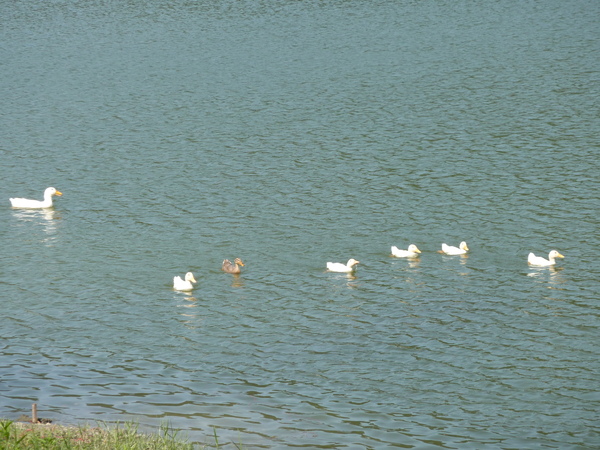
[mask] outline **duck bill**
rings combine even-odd
[[[64,195],[59,191],[57,191],[56,190],[55,195],[60,196]]]
[[[556,255],[556,257],[563,258],[565,257],[563,255],[559,253],[559,254]]]

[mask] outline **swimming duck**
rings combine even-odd
[[[62,193],[57,190],[53,187],[48,187],[44,192],[44,201],[26,199],[24,198],[10,198],[11,205],[15,208],[49,208],[53,206],[53,201],[52,196],[55,195],[62,196]]]
[[[399,249],[395,246],[391,246],[391,252],[393,256],[398,257],[415,257],[422,252],[417,248],[417,246],[413,244],[410,244],[407,250],[403,250]]]
[[[327,263],[327,268],[329,271],[336,272],[351,272],[355,270],[354,266],[360,262],[354,259],[349,259],[347,263],[347,264],[328,262]]]
[[[225,272],[233,274],[237,274],[241,273],[240,265],[241,266],[245,266],[245,265],[240,258],[236,258],[233,264],[230,260],[226,259],[225,259],[222,264],[222,270]]]
[[[459,247],[450,246],[444,243],[442,243],[442,248],[441,252],[446,254],[449,255],[455,255],[466,254],[469,249],[466,243],[464,241],[459,244]]]
[[[173,278],[173,286],[175,290],[185,291],[189,291],[193,289],[193,283],[197,282],[191,272],[185,274],[185,279],[181,279],[178,275]]]
[[[548,266],[556,264],[555,258],[563,258],[565,257],[556,250],[553,250],[549,252],[548,260],[542,257],[534,255],[534,253],[529,253],[528,258],[528,262],[530,265],[541,266]]]

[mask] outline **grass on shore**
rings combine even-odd
[[[136,423],[126,423],[121,426],[117,425],[113,426],[104,425],[100,427],[83,426],[75,427],[46,424],[36,424],[6,420],[0,420],[0,450],[69,450],[74,449],[99,450],[193,450],[207,447],[189,443],[178,436],[179,432],[168,426],[162,426],[157,434],[144,434],[139,432]],[[219,445],[215,430],[215,448],[219,449]]]

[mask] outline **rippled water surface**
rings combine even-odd
[[[37,402],[42,416],[60,423],[136,420],[149,429],[168,421],[196,442],[210,442],[215,427],[222,443],[241,442],[248,448],[592,448],[600,444],[599,271],[598,267],[600,3],[587,1],[473,2],[151,1],[121,2],[3,2],[0,6],[1,135],[0,282],[3,312],[0,322],[0,417],[15,419]],[[40,198],[47,185],[64,192],[50,211],[11,210],[8,197]],[[553,268],[529,268],[527,253],[544,255],[554,248],[566,256]],[[172,277],[192,270],[199,282],[191,295],[171,290]],[[326,273],[325,263],[360,259],[355,275]],[[406,248],[414,242],[423,253],[414,261],[390,257],[390,245]],[[240,277],[220,272],[220,261],[239,257],[247,263]],[[438,255],[442,241],[455,246],[464,239],[471,249],[467,256]]]

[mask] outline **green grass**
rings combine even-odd
[[[23,422],[14,422],[7,420],[0,420],[0,450],[64,450],[69,449],[120,450],[193,450],[209,448],[190,443],[179,436],[179,432],[168,426],[161,426],[158,433],[150,434],[139,433],[137,424],[132,423],[118,424],[109,426],[105,425],[94,427],[89,426],[71,427],[48,424],[34,424]],[[214,434],[215,445],[210,448],[220,449],[215,429]],[[238,449],[242,448],[234,444]]]

